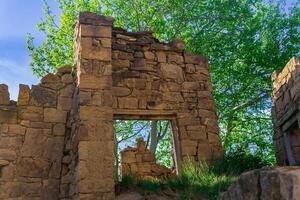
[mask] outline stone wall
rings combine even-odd
[[[264,168],[246,172],[239,176],[237,182],[230,187],[227,191],[221,194],[218,198],[218,200],[295,200],[299,199],[300,195],[300,189],[299,191],[300,183],[300,167],[276,167],[274,168]]]
[[[215,108],[211,92],[211,86],[207,58],[186,53],[183,49],[184,43],[178,40],[167,44],[161,43],[153,37],[151,32],[128,32],[122,29],[113,27],[113,19],[90,13],[81,13],[76,27],[74,45],[74,55],[75,65],[72,72],[70,67],[60,68],[56,74],[49,74],[41,80],[40,84],[31,88],[21,85],[18,103],[9,101],[7,85],[0,85],[0,163],[1,167],[0,186],[0,199],[12,198],[31,199],[114,199],[115,188],[114,177],[114,148],[113,119],[143,119],[151,120],[155,119],[170,120],[172,124],[173,143],[176,151],[176,166],[179,171],[181,161],[189,156],[196,161],[204,160],[208,161],[222,157],[222,151]]]
[[[156,161],[155,155],[146,148],[145,143],[142,139],[138,139],[137,142],[137,146],[135,147],[129,147],[125,149],[121,152],[121,173],[122,177],[127,175],[145,179],[150,178],[156,178],[163,179],[175,175],[175,173],[170,169],[164,166],[157,164]]]
[[[113,36],[112,41],[112,55],[113,99],[112,99],[115,118],[120,119],[136,118],[139,119],[171,119],[174,127],[175,122],[178,129],[178,141],[181,152],[179,156],[183,158],[189,156],[196,160],[210,160],[214,157],[219,158],[222,153],[221,146],[218,134],[219,132],[214,102],[212,96],[212,90],[208,67],[208,62],[207,57],[197,56],[184,52],[181,45],[173,45],[178,43],[174,42],[170,44],[166,44],[160,43],[153,37],[151,32],[145,32],[133,33],[114,28],[112,32]]]
[[[292,58],[283,69],[281,72],[274,72],[272,76],[273,85],[272,102],[272,115],[274,127],[274,136],[273,138],[276,151],[276,157],[279,165],[292,165],[300,162],[300,139],[299,124],[300,114],[299,110],[300,94],[300,60],[296,58]]]
[[[50,74],[43,78],[40,84],[32,87],[31,89],[25,85],[20,85],[18,102],[9,101],[9,93],[6,85],[0,85],[0,167],[1,171],[0,180],[0,199],[18,198],[19,199],[59,199],[60,181],[62,170],[62,163],[67,158],[64,156],[65,138],[68,127],[66,121],[70,113],[72,97],[74,88],[73,82],[73,78],[70,67],[65,67],[60,69],[56,75]]]

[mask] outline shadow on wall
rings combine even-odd
[[[300,164],[300,132],[299,128],[300,122],[300,111],[299,113],[300,105],[300,60],[297,58],[292,58],[283,69],[281,72],[274,72],[272,76],[273,85],[272,106],[272,116],[274,127],[274,136],[273,138],[276,151],[276,155],[277,161],[279,165],[291,165]]]

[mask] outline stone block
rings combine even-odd
[[[188,64],[192,64],[207,63],[208,61],[208,59],[206,57],[194,55],[188,53],[184,53],[184,62]]]
[[[46,180],[43,180],[43,182],[41,192],[41,199],[46,200],[50,200],[59,199],[59,180],[55,179],[50,179]]]
[[[94,38],[81,38],[81,58],[84,59],[92,59],[104,61],[111,61],[112,54],[111,53],[111,49],[103,46],[101,42],[101,40],[98,40]]]
[[[217,146],[221,146],[221,143],[219,135],[214,133],[208,132],[208,139],[209,143],[214,145]]]
[[[147,51],[145,53],[144,51],[145,58],[149,60],[154,60],[155,56],[153,52]]]
[[[46,161],[42,159],[24,158],[20,158],[17,163],[17,175],[23,177],[29,177],[36,178],[47,177],[50,166],[50,164]]]
[[[177,65],[165,63],[161,63],[160,65],[161,75],[163,79],[176,81],[177,82],[182,83],[184,80],[182,68]]]
[[[74,87],[73,85],[67,85],[67,86],[63,88],[59,91],[59,95],[63,97],[73,97]]]
[[[110,76],[106,76],[98,77],[90,75],[86,75],[82,74],[81,76],[80,74],[79,84],[79,88],[82,89],[110,89],[112,86],[112,80]]]
[[[69,65],[64,65],[66,66],[60,67],[58,68],[57,71],[58,74],[64,74],[71,73],[73,69],[73,66]]]
[[[64,136],[65,134],[65,124],[60,124],[62,123],[58,124],[55,124],[53,128],[53,135],[58,136]]]
[[[112,120],[113,114],[111,109],[98,107],[99,106],[81,106],[80,109],[80,119],[84,121],[88,121],[92,122],[94,121],[98,121],[101,119],[108,120]]]
[[[29,86],[21,84],[19,86],[19,91],[18,100],[17,104],[20,106],[28,105],[30,97],[30,90]]]
[[[73,83],[74,79],[73,81],[73,76],[70,74],[64,74],[61,79],[63,83]]]
[[[195,140],[200,140],[204,141],[207,140],[207,135],[206,130],[204,127],[201,131],[201,129],[197,130],[191,130],[187,131],[187,133],[190,139]]]
[[[114,87],[112,88],[113,94],[114,96],[121,97],[129,96],[131,94],[131,90],[129,88],[125,87]]]
[[[118,106],[119,108],[130,109],[137,109],[138,107],[138,100],[137,98],[127,97],[122,97],[118,98]]]
[[[67,112],[65,111],[60,110],[53,108],[45,108],[44,111],[44,122],[62,123],[65,123],[67,118]]]
[[[88,37],[92,37],[107,38],[111,38],[112,36],[112,27],[110,26],[99,26],[89,25],[81,24],[80,26],[81,36]]]
[[[58,102],[57,109],[61,110],[70,111],[72,107],[73,99],[68,97],[58,97]]]
[[[213,159],[212,150],[211,145],[206,142],[203,141],[198,144],[198,153],[197,151],[198,160],[205,160],[209,161]]]
[[[0,199],[8,199],[19,198],[23,198],[21,197],[23,193],[23,192],[21,188],[21,183],[19,182],[1,182],[0,185],[0,191],[6,191],[4,192],[0,192]]]
[[[10,103],[10,99],[9,95],[8,86],[4,84],[0,84],[0,105],[9,105]]]
[[[13,124],[17,123],[17,113],[16,111],[18,110],[14,109],[1,109],[0,107],[0,123],[15,123]]]
[[[41,82],[42,84],[45,83],[45,84],[48,83],[56,83],[60,81],[60,80],[59,76],[58,76],[54,74],[47,74],[46,76],[42,78]]]
[[[8,133],[12,135],[24,135],[25,133],[26,128],[20,125],[16,124],[9,124],[8,129]]]
[[[48,138],[45,144],[45,150],[43,154],[43,158],[45,158],[51,161],[57,161],[61,162],[62,157],[63,155],[64,141],[64,137],[60,137],[59,136],[55,137],[52,137]]]
[[[7,137],[1,136],[0,139],[0,148],[3,149],[13,149],[18,150],[22,147],[23,141],[23,140],[22,136],[16,136],[12,137],[12,136]]]
[[[145,162],[155,162],[155,155],[150,153],[145,153],[142,158],[142,161]]]
[[[29,122],[29,125],[26,127],[41,129],[51,129],[52,127],[52,123],[44,122]]]
[[[56,94],[57,93],[52,90],[39,86],[32,86],[30,97],[30,102],[29,100],[30,105],[35,106],[41,106],[52,107],[56,107],[57,102],[56,98],[57,98]]]
[[[17,156],[15,151],[14,150],[6,149],[0,149],[0,160],[3,160],[12,161],[16,160]]]
[[[183,60],[184,62],[182,55],[181,55],[177,53],[168,53],[168,62],[170,63],[183,64]]]
[[[130,67],[130,61],[128,60],[113,60],[112,63],[112,68],[114,71],[121,70],[125,68],[125,69]]]
[[[181,151],[182,155],[184,155],[195,156],[197,153],[197,141],[191,140],[181,140],[180,145],[181,143]]]
[[[167,62],[166,61],[166,53],[162,51],[157,51],[156,53],[157,61],[163,63]]]
[[[46,149],[46,147],[48,136],[45,134],[44,134],[42,129],[36,129],[28,128],[26,132],[25,139],[24,143],[21,150],[21,155],[25,157],[42,157],[42,156]]]

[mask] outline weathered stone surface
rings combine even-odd
[[[125,149],[121,152],[121,162],[122,176],[128,175],[128,174],[136,176],[140,178],[147,178],[151,177],[160,178],[164,178],[168,177],[173,176],[171,169],[168,169],[167,167],[156,164],[156,162],[155,155],[148,150],[145,146],[145,142],[141,138],[137,140],[137,145],[135,148],[129,147]]]
[[[62,74],[71,73],[73,69],[73,66],[69,65],[68,65],[61,67],[57,69],[57,73],[60,74]]]
[[[17,104],[21,106],[28,105],[30,96],[30,90],[29,86],[21,84],[19,86],[19,93],[18,100]]]
[[[110,89],[111,87],[111,77],[109,76],[104,76],[100,78],[95,76],[85,75],[81,75],[80,77],[79,84],[79,88],[86,89]]]
[[[106,61],[110,61],[111,59],[111,52],[109,48],[103,46],[101,42],[101,40],[99,40],[91,38],[81,38],[81,55],[83,59],[93,59]]]
[[[131,94],[131,90],[129,88],[123,87],[114,87],[112,88],[114,96],[120,97],[129,96]]]
[[[118,98],[118,104],[119,108],[135,109],[139,108],[138,107],[138,99],[134,98],[120,97],[122,98]]]
[[[50,167],[48,162],[42,159],[24,158],[22,158],[18,161],[17,166],[17,172],[19,176],[24,177],[30,177],[35,178],[42,177],[46,177],[48,173],[49,167]]]
[[[0,160],[0,168],[9,164],[9,161],[7,160]]]
[[[11,135],[24,135],[25,133],[26,128],[18,124],[9,124],[8,127],[8,133]]]
[[[8,105],[10,102],[9,94],[8,90],[8,86],[4,84],[0,84],[0,105]]]
[[[162,74],[162,78],[167,79],[173,80],[177,82],[182,83],[184,80],[182,68],[176,65],[172,64],[165,63],[160,65],[160,69]]]
[[[17,156],[15,151],[14,150],[6,149],[0,149],[0,159],[2,160],[13,161],[15,160]]]
[[[55,124],[53,128],[53,135],[60,136],[64,136],[65,134],[65,124],[61,123],[62,124]]]
[[[108,26],[102,26],[84,25],[83,23],[80,27],[81,31],[81,36],[92,37],[105,37],[110,38],[112,37],[111,32],[112,34],[112,27]]]
[[[65,123],[67,118],[67,113],[66,111],[58,110],[54,108],[45,108],[44,111],[44,121],[47,122],[48,122]]]
[[[44,134],[42,129],[34,129],[28,128],[30,129],[27,129],[24,143],[21,150],[21,155],[25,157],[41,157],[43,154],[45,150],[45,146],[47,141],[48,136],[45,134]]]
[[[194,55],[188,53],[184,53],[184,57],[185,63],[192,64],[198,64],[202,62],[206,63],[208,61],[206,57]]]
[[[300,183],[300,167],[276,167],[274,168],[263,168],[259,170],[255,170],[244,173],[239,177],[237,182],[233,185],[225,192],[220,195],[218,199],[221,200],[227,200],[246,199],[257,200],[264,199],[262,200],[277,199],[297,199],[300,195],[299,185]]]
[[[0,107],[0,123],[17,123],[17,111],[14,109],[1,109]]]
[[[30,97],[30,105],[37,106],[55,107],[56,107],[57,102],[56,97],[56,93],[53,91],[43,87],[39,86],[32,86]]]

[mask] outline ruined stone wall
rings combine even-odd
[[[75,56],[77,71],[77,83],[79,98],[79,115],[78,132],[73,133],[78,137],[78,165],[78,191],[80,199],[114,199],[115,188],[114,175],[114,146],[113,123],[112,94],[112,82],[111,51],[112,25],[113,19],[101,16],[91,13],[81,13],[78,21],[75,39]]]
[[[139,139],[138,138],[136,147],[129,147],[125,149],[121,152],[121,173],[122,177],[126,176],[127,175],[145,179],[150,178],[157,178],[161,179],[170,177],[175,175],[175,170],[173,173],[171,169],[170,169],[164,166],[157,164],[156,161],[155,154],[153,154],[150,150],[146,148],[145,143],[143,139]]]
[[[8,87],[4,85],[0,85],[0,168],[1,172],[0,177],[0,199],[18,198],[19,199],[59,199],[60,179],[62,175],[62,166],[66,159],[64,155],[65,141],[65,134],[68,128],[66,121],[71,109],[71,104],[74,87],[70,67],[65,67],[60,69],[56,75],[50,74],[43,78],[40,84],[32,87],[31,89],[25,85],[20,85],[18,102],[9,101]]]
[[[178,140],[181,153],[180,158],[191,157],[195,160],[210,160],[214,157],[219,158],[222,153],[220,141],[215,107],[212,95],[212,90],[208,66],[208,61],[206,57],[192,55],[183,51],[182,45],[171,45],[160,43],[154,38],[150,32],[131,33],[117,28],[113,29],[112,48],[113,105],[114,113],[117,117],[124,119],[134,116],[141,119],[150,119],[155,116],[161,119],[165,119],[174,118],[178,129]]]
[[[272,76],[273,85],[272,102],[272,115],[274,127],[274,134],[273,138],[276,152],[276,157],[279,165],[289,165],[288,153],[296,161],[300,161],[300,138],[290,138],[299,135],[299,120],[300,84],[300,60],[296,58],[292,58],[283,69],[281,72],[274,72]],[[290,146],[292,148],[289,150]]]
[[[181,160],[188,157],[196,161],[204,160],[208,161],[222,157],[222,152],[215,108],[211,92],[211,86],[208,68],[208,62],[205,57],[197,56],[184,52],[183,43],[179,41],[166,44],[158,42],[150,32],[142,32],[134,33],[113,27],[113,19],[90,13],[81,13],[75,30],[74,51],[75,66],[71,74],[71,68],[65,67],[59,69],[57,74],[49,74],[41,80],[41,84],[31,87],[21,85],[18,103],[9,101],[6,85],[0,85],[0,164],[2,172],[0,178],[0,199],[12,198],[35,199],[114,199],[115,188],[114,175],[114,146],[113,119],[159,119],[170,120],[172,124],[173,143],[176,151],[176,163],[179,170]]]

